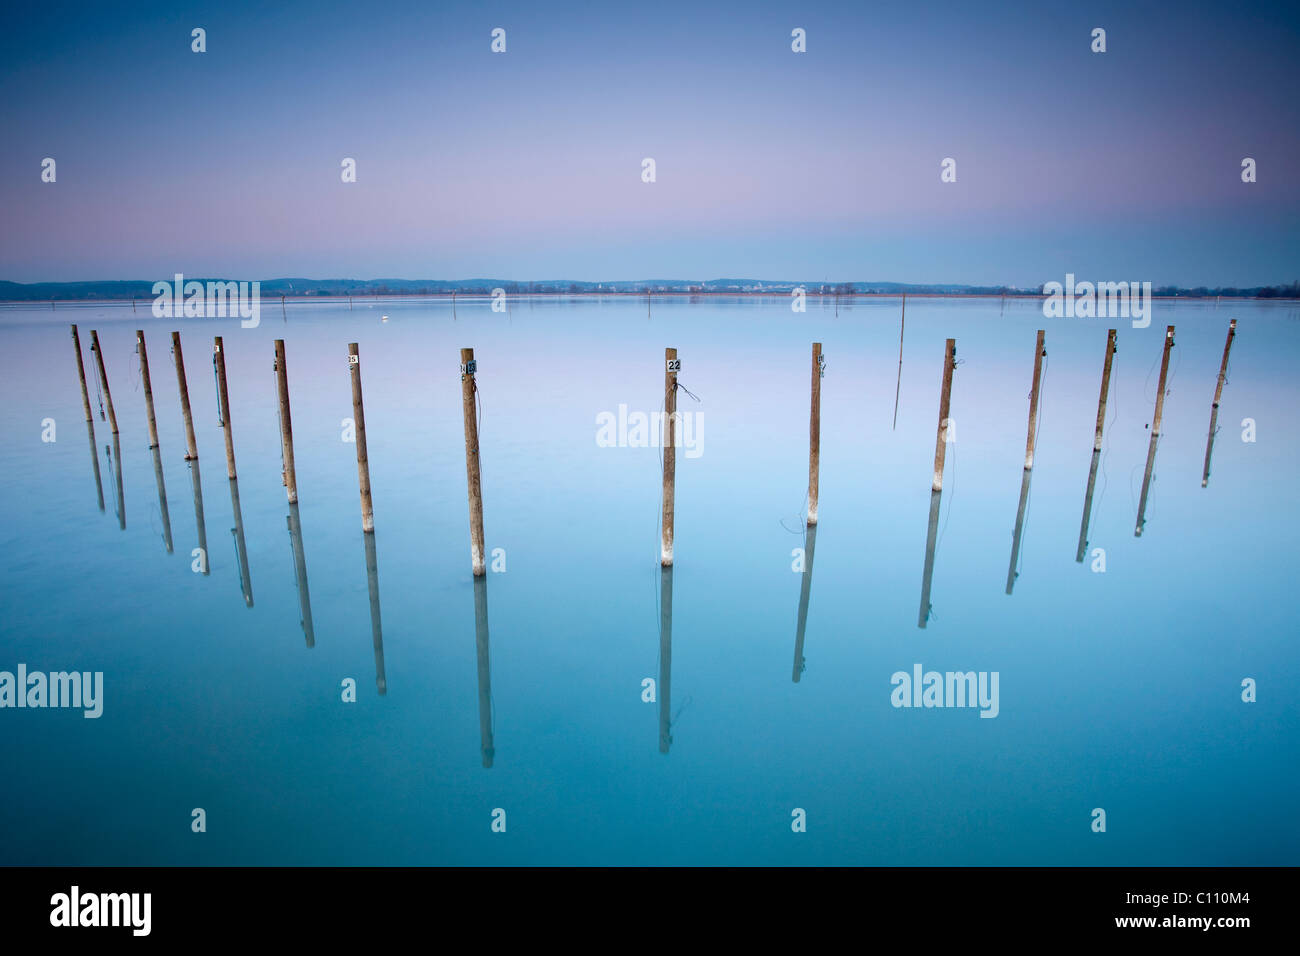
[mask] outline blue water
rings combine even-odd
[[[1300,862],[1297,631],[1293,608],[1300,316],[1294,303],[1158,303],[1149,329],[1120,320],[1044,319],[1037,301],[909,300],[897,427],[891,428],[898,361],[898,300],[811,301],[805,316],[774,299],[644,299],[514,299],[507,314],[462,296],[456,303],[422,300],[267,304],[258,329],[219,319],[161,320],[123,305],[0,308],[3,604],[0,669],[103,671],[104,716],[90,721],[74,710],[0,709],[0,864],[1293,864]],[[598,414],[661,409],[664,346],[679,349],[682,410],[703,414],[698,458],[678,452],[669,688],[643,703],[642,680],[661,677],[658,448],[598,446]],[[504,550],[505,570],[485,576],[486,621],[477,621],[470,557],[458,348],[477,352],[486,548]],[[823,342],[820,508],[800,679],[791,681],[802,574],[793,571],[807,479],[810,342]],[[385,695],[379,692],[354,446],[340,437],[352,409],[346,345],[359,342],[374,500]],[[893,708],[891,674],[924,669],[999,672],[999,716],[982,720],[976,708]],[[304,632],[280,461],[273,339],[285,338],[313,648]],[[949,447],[927,628],[917,628],[944,340],[957,339]],[[1105,573],[1075,559],[1107,326],[1120,330],[1088,549],[1105,549]],[[1021,482],[1035,329],[1047,330],[1041,423],[1014,595],[1004,593]],[[210,358],[213,334],[224,338],[252,605],[243,592]],[[210,575],[192,572],[196,510],[168,334],[181,330],[198,443]],[[1144,534],[1133,536],[1165,325],[1178,327]],[[147,336],[174,553],[167,554],[135,353],[135,329]],[[111,433],[99,414],[89,330],[98,329],[119,424],[125,528],[120,528]],[[1239,319],[1208,488],[1200,484],[1211,402],[1229,319]],[[68,324],[80,325],[104,500],[100,511]],[[670,740],[660,752],[660,707],[666,695]],[[191,832],[192,809],[206,810],[207,832]],[[1092,832],[1093,808],[1106,810],[1107,832]],[[1242,702],[1243,679],[1257,681],[1257,702]],[[1241,441],[1243,418],[1255,419],[1257,441]],[[344,678],[356,680],[357,702],[342,701]],[[41,441],[44,418],[55,419],[57,441]],[[791,830],[794,809],[806,811],[806,833]],[[505,810],[506,832],[492,832],[493,809]]]

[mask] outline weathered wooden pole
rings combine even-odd
[[[185,459],[192,461],[198,458],[196,441],[190,404],[180,336],[179,331],[172,331],[172,347],[178,383],[178,387],[186,433],[187,449]]]
[[[366,559],[367,577],[372,628],[372,641],[375,659],[377,692],[382,696],[386,695],[386,674],[384,658],[377,566],[377,554],[375,536],[373,532],[363,534]]]
[[[812,573],[815,548],[816,524],[809,524],[805,531],[804,556],[804,563],[797,617],[797,626],[792,677],[793,682],[798,682],[804,669],[804,657],[803,653],[809,604]]]
[[[275,357],[274,369],[277,375],[277,385],[279,408],[279,419],[282,443],[282,481],[286,489],[289,504],[295,504],[298,500],[294,455],[290,403],[284,340],[278,339],[274,341]]]
[[[109,384],[107,380],[104,361],[96,330],[92,330],[91,335],[92,341],[91,350],[95,354],[99,376],[107,406],[108,416],[112,434],[119,434]]]
[[[1028,470],[1033,468],[1036,439],[1042,360],[1045,354],[1044,343],[1045,330],[1038,330],[1036,341],[1030,398],[1028,427],[1024,468]]]
[[[173,553],[173,541],[163,473],[159,446],[155,445],[151,449],[158,495],[164,542],[167,554]]]
[[[1139,510],[1135,527],[1135,537],[1141,537],[1145,520],[1145,512],[1162,419],[1170,351],[1174,343],[1175,326],[1171,325],[1167,327],[1158,386],[1152,423],[1148,454],[1139,505]]]
[[[1210,473],[1210,466],[1213,442],[1217,427],[1217,417],[1229,359],[1229,352],[1235,336],[1236,319],[1231,319],[1220,368],[1212,407],[1203,472],[1202,487],[1207,487]]]
[[[237,478],[234,449],[223,340],[221,336],[215,336],[214,341],[214,350],[213,359],[217,377],[219,410],[223,428],[225,442],[228,477],[232,481]]]
[[[812,364],[810,422],[810,446],[807,525],[816,525],[818,516],[820,436],[820,389],[823,366],[822,343],[812,343]]]
[[[472,348],[461,348],[461,374],[466,466],[471,540],[472,573],[477,578],[485,573],[483,517],[481,491],[480,456],[478,429],[476,413],[476,364]]]
[[[1098,410],[1095,428],[1093,450],[1099,452],[1102,447],[1104,424],[1113,357],[1117,350],[1116,345],[1116,329],[1109,329],[1098,403]]]
[[[142,330],[137,330],[137,349],[139,357],[141,376],[146,406],[150,448],[157,449],[159,445],[154,404],[153,400],[150,371],[144,335]]]
[[[476,654],[480,732],[481,760],[483,768],[492,768],[494,761],[494,732],[492,720],[489,623],[485,577],[479,576],[473,579],[476,632]]]
[[[82,354],[79,341],[78,328],[76,324],[71,324],[71,334],[73,339],[84,410],[87,422],[93,422],[93,413],[89,399]]]
[[[1087,538],[1096,476],[1101,453],[1105,417],[1113,356],[1116,351],[1116,330],[1110,329],[1108,335],[1099,398],[1089,476],[1086,488],[1085,499],[1080,531],[1076,554],[1076,561],[1082,563],[1087,547]]]
[[[665,381],[663,437],[662,447],[663,457],[661,556],[661,566],[667,567],[673,564],[675,516],[675,465],[677,410],[677,378],[680,367],[676,348],[665,348]]]
[[[315,642],[304,547],[301,528],[299,508],[297,501],[290,501],[286,520],[291,542],[291,547],[294,563],[300,609],[300,622],[304,632],[307,647],[313,649]]]
[[[671,564],[661,566],[660,611],[660,668],[656,695],[658,703],[659,753],[668,754],[672,743],[671,728],[671,680],[673,593],[673,568]]]
[[[349,360],[354,416],[354,427],[361,507],[363,532],[370,533],[374,532],[373,510],[366,438],[365,421],[358,347],[358,343],[349,343]]]
[[[955,339],[946,339],[945,358],[941,381],[941,391],[932,487],[932,491],[942,492],[944,464],[946,452],[946,445],[950,423],[949,419],[951,387],[955,362]]]

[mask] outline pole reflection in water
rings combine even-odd
[[[247,607],[252,608],[254,604],[248,558],[237,479],[233,478],[229,480],[233,516],[235,524],[231,531],[235,543],[237,564],[239,571],[241,592]]]
[[[920,605],[918,619],[918,627],[925,628],[931,613],[931,585],[933,572],[940,505],[941,491],[932,490],[931,502],[930,506]]]
[[[151,451],[158,494],[164,541],[167,553],[173,553],[173,541],[162,466],[159,446],[152,446]]]
[[[661,567],[660,596],[660,648],[659,652],[660,662],[657,696],[659,707],[659,753],[668,754],[672,742],[671,729],[671,661],[673,578],[674,570],[672,565]]]
[[[376,685],[379,695],[386,695],[386,674],[385,670],[377,566],[376,540],[374,532],[362,532],[365,546],[366,563],[376,675]]]
[[[1026,507],[1029,495],[1032,471],[1026,467],[1023,473],[1018,510],[1013,533],[1013,542],[1006,584],[1006,594],[1012,595],[1015,581],[1019,574],[1017,567],[1020,550]]]
[[[93,471],[97,492],[98,508],[101,512],[105,511],[105,506],[100,468],[95,440],[93,420],[87,419],[87,425],[88,435],[92,461]]]
[[[189,461],[193,488],[196,527],[203,575],[208,576],[210,572],[210,562],[207,544],[199,460],[195,458]]]
[[[289,504],[289,512],[286,519],[291,542],[300,609],[300,622],[304,632],[307,648],[313,648],[315,643],[308,586],[307,573],[298,504],[295,500]]]
[[[486,584],[486,576],[476,576],[473,581],[475,614],[479,712],[482,766],[491,769],[494,761],[494,739],[492,715],[489,632]]]
[[[116,509],[120,529],[124,530],[126,526],[124,503],[124,492],[119,439],[118,435],[115,431],[112,435],[112,449],[110,454],[106,445],[106,451],[113,465],[116,488]]]
[[[817,528],[816,524],[810,524],[805,529],[804,561],[798,610],[796,638],[792,676],[792,681],[798,683],[805,666],[805,662],[803,654],[813,566]]]
[[[1101,454],[1100,450],[1094,450],[1092,454],[1088,481],[1086,486],[1085,499],[1079,537],[1076,552],[1076,562],[1082,563],[1087,547],[1087,537],[1089,528],[1096,477]]]

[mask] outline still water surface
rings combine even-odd
[[[1044,319],[1037,302],[909,300],[896,430],[891,428],[898,361],[899,301],[815,302],[796,316],[785,299],[655,300],[521,299],[505,314],[466,298],[419,300],[269,304],[255,330],[231,320],[159,320],[126,304],[0,308],[2,669],[103,671],[103,717],[50,709],[0,709],[0,864],[1294,864],[1300,861],[1294,571],[1298,317],[1295,303],[1159,303],[1147,329],[1119,320]],[[675,566],[668,581],[658,566],[659,449],[600,445],[598,415],[660,411],[664,346],[677,347],[697,449],[677,454]],[[477,352],[486,546],[505,567],[475,584],[471,574],[458,349]],[[923,670],[998,672],[997,717],[969,708],[894,708],[892,674]],[[958,340],[948,451],[927,626],[918,628],[944,338]],[[823,342],[820,520],[798,573],[807,474],[810,342]],[[377,534],[362,535],[355,451],[342,435],[352,412],[346,345],[359,342]],[[1047,330],[1040,431],[1012,588],[1005,593],[1022,480],[1035,329]],[[1075,561],[1108,325],[1119,339],[1084,562]],[[291,514],[281,482],[273,339],[286,339],[300,506]],[[1145,528],[1134,534],[1165,325],[1178,327]],[[214,334],[224,337],[239,480],[228,482],[210,359]],[[1229,318],[1239,319],[1208,486],[1200,486],[1211,404]],[[188,464],[169,336],[182,333],[201,467]],[[135,353],[135,329],[146,335],[161,442],[155,469]],[[117,451],[100,411],[89,330],[98,329],[120,429]],[[95,420],[87,436],[68,323],[78,323]],[[191,832],[192,809],[206,810],[207,833]],[[491,832],[493,809],[506,810],[506,833]],[[1093,808],[1106,810],[1106,833],[1092,832]],[[1242,702],[1244,679],[1257,681],[1257,703]],[[191,570],[202,539],[210,573]],[[792,832],[794,809],[806,811],[807,832]],[[356,703],[342,702],[344,679],[356,681]]]

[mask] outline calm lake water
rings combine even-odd
[[[103,716],[67,709],[0,709],[0,864],[1299,864],[1300,666],[1294,608],[1300,307],[1293,303],[1158,303],[1145,330],[1123,320],[1045,319],[1037,301],[910,299],[896,428],[892,427],[899,344],[899,300],[815,301],[799,316],[784,298],[695,301],[597,298],[513,300],[507,314],[465,297],[437,300],[266,303],[258,329],[219,319],[159,320],[128,305],[0,307],[4,614],[0,619],[0,670],[103,672]],[[598,444],[598,416],[660,411],[665,346],[677,347],[697,447],[678,451],[670,632],[659,554],[660,450]],[[459,348],[477,352],[486,543],[500,567],[475,586],[470,567]],[[892,706],[893,674],[923,670],[998,673],[997,709]],[[927,627],[918,627],[944,338],[958,341],[948,450]],[[823,342],[820,505],[811,575],[796,568],[808,474],[810,343]],[[1047,330],[1040,428],[1012,595],[1005,592],[1021,489],[1035,329]],[[372,555],[361,530],[347,353],[359,342],[376,525]],[[1119,333],[1085,561],[1075,561],[1108,326]],[[181,330],[197,436],[208,575],[191,570],[200,535],[170,343]],[[281,477],[273,339],[286,340],[300,506],[291,517]],[[1144,532],[1134,536],[1165,325],[1178,327]],[[212,336],[224,336],[238,476],[238,514],[226,470],[211,364]],[[1207,488],[1200,482],[1212,400],[1229,319],[1239,320]],[[146,334],[157,413],[164,515],[135,355],[135,329]],[[100,414],[89,330],[98,330],[119,425],[119,453]],[[68,328],[78,323],[95,418],[92,456]],[[193,809],[206,811],[206,833],[191,831]],[[795,647],[806,586],[804,642]]]

